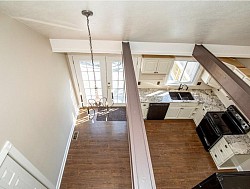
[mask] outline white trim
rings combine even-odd
[[[76,113],[76,116],[74,120],[73,119],[73,124],[70,131],[68,139],[66,146],[66,148],[64,154],[63,159],[60,170],[56,186],[56,189],[60,189],[60,187],[61,183],[64,170],[68,154],[71,142],[72,137],[75,127],[77,119],[77,115],[79,114],[79,108]]]
[[[6,142],[2,149],[0,153],[0,166],[1,166],[9,152],[12,146],[12,144],[8,141],[6,141]]]
[[[163,55],[188,56],[192,56],[193,51],[195,44],[193,43],[166,43],[144,42],[134,42],[130,42],[131,50],[132,54],[140,54]],[[250,46],[221,45],[211,44],[202,44],[217,57],[225,57],[246,58],[250,58]],[[60,39],[50,39],[51,46],[53,52],[61,52],[84,53],[89,53],[89,40],[82,40]],[[121,54],[122,50],[122,41],[93,40],[93,49],[94,53],[102,53],[117,54]]]
[[[26,158],[17,150],[11,142],[7,141],[6,142],[3,148],[0,153],[0,164],[1,166],[7,155],[8,155],[14,160],[28,172],[46,187],[49,189],[55,189],[55,187],[40,171]]]

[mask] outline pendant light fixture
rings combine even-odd
[[[100,102],[100,98],[99,98],[97,85],[95,72],[94,61],[93,51],[92,44],[92,40],[89,24],[89,17],[92,16],[93,16],[93,12],[89,10],[83,10],[82,13],[82,15],[86,16],[87,22],[88,35],[89,39],[90,52],[91,56],[91,61],[93,72],[94,81],[95,93],[95,99],[91,99],[94,100],[95,106],[99,106]]]

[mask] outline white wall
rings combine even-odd
[[[57,180],[70,130],[73,124],[73,118],[76,114],[75,103],[75,97],[71,87],[71,83],[65,55],[52,52],[48,39],[32,30],[26,26],[4,15],[0,14],[0,102],[0,149],[4,144],[7,139],[48,178],[52,183],[56,185]]]

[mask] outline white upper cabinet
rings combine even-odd
[[[168,74],[173,64],[174,60],[174,58],[158,58],[158,56],[150,58],[150,56],[143,56],[141,68],[141,72],[144,74]]]
[[[216,80],[205,70],[204,71],[201,77],[201,78],[205,84],[206,84],[216,89],[219,89],[220,87],[220,86]]]
[[[243,79],[250,87],[250,78],[248,77],[244,77]]]
[[[155,73],[157,72],[158,60],[158,59],[149,58],[145,58],[144,60],[143,58],[142,65],[141,69],[142,73]]]
[[[239,69],[235,69],[234,72],[234,73],[242,79],[245,77],[245,74],[240,71]]]

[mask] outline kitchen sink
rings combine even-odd
[[[191,93],[189,92],[169,92],[169,94],[172,100],[194,100],[194,99]]]

